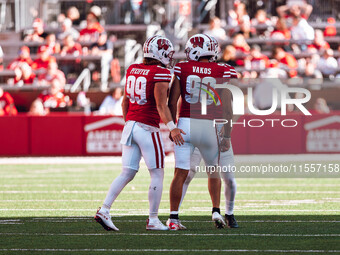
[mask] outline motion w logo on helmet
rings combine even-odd
[[[169,46],[169,45],[168,41],[163,39],[159,39],[157,42],[158,48],[158,50],[165,49],[163,50],[168,50]]]
[[[197,47],[203,48],[204,38],[200,37],[193,37],[195,38],[191,38],[190,41],[195,49],[196,46]]]

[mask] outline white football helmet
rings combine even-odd
[[[151,37],[146,40],[143,46],[143,52],[144,57],[148,58],[152,58],[158,60],[163,64],[171,68],[173,65],[173,59],[174,49],[172,43],[167,38],[157,35]]]
[[[197,34],[191,37],[190,37],[186,44],[185,48],[185,52],[188,60],[193,60],[198,61],[200,57],[207,56],[211,56],[211,57],[215,56],[215,45],[211,37],[205,34]]]

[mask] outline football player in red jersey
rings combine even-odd
[[[215,175],[208,175],[208,185],[209,191],[211,198],[213,207],[212,214],[212,220],[214,221],[217,228],[223,228],[225,225],[229,228],[238,228],[238,225],[233,213],[235,196],[237,187],[235,179],[233,173],[227,171],[221,173],[225,186],[224,185],[225,205],[225,219],[227,223],[223,219],[220,214],[220,204],[221,182],[219,174]],[[187,177],[183,185],[182,195],[181,202],[182,203],[189,185],[196,173],[195,167],[200,165],[202,158],[199,150],[196,147],[191,157],[191,168]],[[232,148],[230,140],[228,139],[225,144],[225,147],[220,149],[220,156],[219,165],[222,167],[229,167],[229,169],[234,166],[234,157]],[[217,61],[218,55],[220,51],[219,45],[217,41],[214,37],[210,36],[215,44],[215,55],[212,61]],[[237,78],[235,70],[230,66],[231,74],[230,78]]]
[[[198,148],[207,166],[215,167],[218,164],[219,152],[220,147],[227,151],[230,146],[230,128],[224,128],[224,133],[219,145],[215,129],[213,125],[213,119],[217,118],[216,112],[222,113],[223,111],[227,114],[225,119],[231,119],[232,115],[231,106],[231,99],[226,95],[221,93],[222,101],[214,87],[218,83],[225,83],[231,78],[236,77],[235,69],[231,66],[213,63],[216,52],[216,44],[212,38],[203,34],[198,34],[187,40],[185,52],[186,52],[188,61],[181,62],[176,65],[174,70],[176,76],[171,88],[169,99],[169,105],[173,118],[175,118],[177,109],[177,103],[180,96],[182,100],[178,123],[178,127],[184,130],[186,134],[183,136],[185,143],[180,147],[175,145],[175,174],[170,189],[170,217],[167,223],[171,230],[186,229],[179,221],[178,210],[182,195],[183,185],[192,166],[191,158],[195,148]],[[219,206],[219,193],[221,185],[219,181],[218,185],[209,185],[210,194],[214,203]],[[207,101],[207,115],[202,114],[200,101],[204,99]],[[219,219],[223,221],[223,219],[219,212],[219,208],[215,207],[212,212],[217,214]],[[206,98],[213,93],[213,98]],[[220,101],[216,105],[215,98]],[[228,110],[221,109],[222,106]],[[211,104],[214,100],[215,105]]]
[[[158,210],[162,195],[164,172],[164,155],[163,144],[160,136],[159,127],[160,120],[167,124],[174,142],[179,146],[184,142],[181,133],[185,134],[183,131],[176,127],[167,104],[167,98],[169,86],[171,79],[170,71],[166,67],[172,65],[173,46],[169,40],[160,36],[154,36],[145,41],[143,48],[144,59],[142,64],[133,64],[127,69],[125,91],[122,105],[123,115],[126,122],[122,135],[121,142],[123,144],[122,159],[122,172],[112,183],[103,205],[97,212],[95,219],[107,230],[119,230],[112,222],[109,212],[112,204],[122,190],[135,176],[139,168],[139,164],[142,155],[149,170],[151,181],[149,189],[149,216],[146,227],[147,230],[169,230],[158,218]]]

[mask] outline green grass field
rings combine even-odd
[[[0,166],[0,254],[92,254],[249,254],[340,254],[340,179],[335,178],[303,179],[258,179],[238,179],[238,190],[235,214],[240,226],[240,229],[216,229],[211,221],[211,206],[207,188],[207,178],[194,178],[183,204],[181,218],[183,223],[189,230],[173,232],[149,232],[144,229],[148,211],[147,193],[149,180],[148,172],[144,166],[132,182],[125,189],[114,204],[112,211],[114,224],[120,228],[120,232],[107,232],[92,219],[96,211],[101,204],[111,182],[120,172],[120,164],[68,164],[42,164],[38,165],[13,164]],[[160,220],[166,221],[169,211],[169,187],[173,174],[172,164],[167,164],[163,195],[160,211]],[[222,199],[221,208],[224,214],[224,203]]]

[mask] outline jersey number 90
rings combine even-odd
[[[207,105],[209,105],[213,103],[213,99],[209,96],[207,95],[206,91],[207,91],[213,94],[213,93],[209,88],[209,87],[214,88],[216,84],[216,79],[212,77],[208,77],[200,78],[199,76],[195,75],[190,75],[187,77],[186,84],[186,92],[189,93],[185,95],[185,101],[191,104],[195,104],[202,100],[202,97],[207,97]]]

